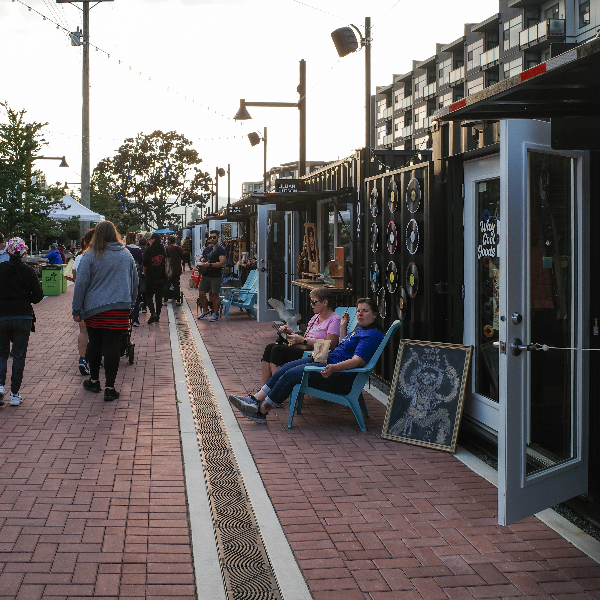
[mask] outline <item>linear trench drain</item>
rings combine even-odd
[[[204,367],[194,341],[187,318],[183,310],[174,308],[178,338],[181,351],[204,471],[204,476],[210,503],[217,547],[227,598],[233,600],[282,600],[282,596],[269,558],[238,466]]]

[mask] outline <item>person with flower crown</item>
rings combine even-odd
[[[0,263],[0,311],[0,405],[4,404],[7,365],[12,339],[12,368],[10,388],[10,406],[18,406],[23,401],[20,392],[23,376],[30,332],[34,330],[35,317],[32,305],[40,302],[44,297],[40,282],[34,270],[22,262],[28,248],[20,237],[13,237],[7,242],[6,251],[10,260]]]

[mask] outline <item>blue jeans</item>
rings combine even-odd
[[[278,369],[275,373],[261,389],[267,394],[266,401],[270,406],[280,406],[290,395],[295,385],[301,383],[305,366],[311,364],[325,366],[321,363],[314,363],[311,357],[307,357],[290,362]],[[309,385],[314,388],[332,393],[346,394],[350,391],[355,375],[338,372],[334,373],[327,379],[317,372],[309,374]]]
[[[10,351],[10,345],[11,339],[13,344],[12,349],[13,359],[12,363],[11,392],[15,394],[19,392],[22,382],[29,337],[31,331],[32,323],[32,319],[23,319],[15,318],[7,320],[0,320],[0,384],[4,385],[6,380],[7,368],[7,363]]]

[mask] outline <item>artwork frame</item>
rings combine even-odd
[[[381,437],[389,440],[412,444],[453,453],[456,449],[458,430],[462,416],[473,347],[464,345],[403,339],[400,343]]]
[[[315,274],[320,272],[319,254],[318,243],[317,227],[315,223],[305,223],[304,226],[306,243],[309,265],[309,272]]]

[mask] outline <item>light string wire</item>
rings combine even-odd
[[[52,18],[45,15],[27,4],[22,0],[12,0],[13,2],[17,2],[28,9],[31,12],[33,12],[40,16],[43,20],[51,23],[57,27],[55,28],[65,32],[70,40],[71,33],[72,33],[70,29]],[[90,42],[88,42],[89,47],[103,53],[110,59],[111,57],[111,53],[96,45]],[[228,117],[214,109],[212,112],[216,115],[221,117],[229,121],[234,121],[233,117]],[[211,107],[201,102],[196,102],[195,98],[191,98],[192,102],[193,103],[206,108],[209,112]],[[175,92],[177,96],[180,96],[180,92],[170,85],[165,90]],[[214,137],[212,138],[201,138],[202,141],[221,139],[220,137]],[[183,96],[184,102],[188,100],[187,94],[182,93],[181,96]],[[122,65],[123,61],[119,59],[117,63]],[[246,136],[229,136],[235,138],[239,137],[241,138]],[[150,75],[147,80],[152,81],[152,77]],[[129,70],[132,71],[132,66],[129,64]],[[240,120],[240,125],[244,125],[244,122]],[[142,71],[139,71],[139,75],[142,76]],[[229,139],[229,137],[224,137],[224,139]]]

